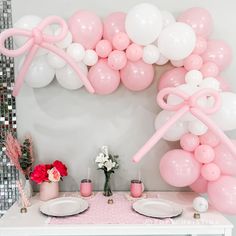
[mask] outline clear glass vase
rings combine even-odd
[[[113,194],[111,190],[111,182],[110,184],[111,176],[112,172],[110,172],[104,171],[105,177],[104,190],[103,195],[109,197],[107,196],[111,196]]]

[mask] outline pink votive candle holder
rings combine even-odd
[[[131,180],[130,189],[130,193],[132,197],[137,198],[141,197],[142,196],[143,188],[143,184],[141,180]]]
[[[83,179],[82,181],[81,179],[80,188],[80,192],[81,196],[86,197],[88,197],[92,195],[93,188],[92,183],[93,182],[89,179]]]

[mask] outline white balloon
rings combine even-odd
[[[198,86],[202,83],[203,79],[203,76],[201,72],[197,70],[192,70],[188,72],[187,72],[185,76],[185,79],[186,83],[187,83],[193,86]]]
[[[197,120],[191,121],[189,121],[188,126],[188,128],[189,132],[195,135],[202,135],[206,133],[208,129],[208,127],[200,121],[196,119]]]
[[[209,88],[214,89],[219,91],[220,89],[220,82],[216,79],[213,77],[207,77],[205,78],[204,78],[200,85],[200,88]]]
[[[66,63],[62,58],[51,52],[49,53],[48,53],[47,57],[47,61],[50,66],[55,69],[59,69],[65,66],[66,64]]]
[[[184,60],[171,60],[171,64],[176,67],[182,67],[184,64]]]
[[[137,5],[130,9],[130,10],[127,14],[125,24],[125,28],[128,35],[132,41],[140,45],[147,45],[153,43],[158,37],[161,31],[162,27],[162,18],[160,10],[154,5],[147,3],[142,3]]]
[[[72,45],[71,43],[67,49],[67,54],[71,57],[77,62],[78,62],[82,61],[85,55],[85,49],[81,44],[77,43],[72,43]]]
[[[72,36],[71,32],[68,31],[68,32],[64,39],[56,43],[56,44],[58,47],[63,49],[68,47],[72,42]],[[60,34],[61,30],[61,28],[57,27],[55,31],[54,30],[54,35],[56,36]]]
[[[163,22],[163,28],[164,28],[171,24],[176,22],[176,21],[174,17],[170,12],[166,11],[161,11],[162,18]]]
[[[144,62],[148,64],[152,64],[156,62],[157,62],[160,57],[160,52],[158,48],[154,45],[151,44],[146,46],[143,49],[143,56],[142,58]]]
[[[85,55],[83,61],[83,63],[87,65],[88,66],[92,66],[96,64],[98,60],[98,58],[97,54],[94,50],[90,49],[89,49],[85,51]]]
[[[69,90],[75,90],[80,88],[83,86],[83,82],[80,79],[77,73],[68,65],[66,65],[66,66],[56,71],[56,77],[59,84],[63,87]],[[77,64],[83,73],[87,76],[88,71],[87,66],[82,63],[79,63]]]
[[[163,65],[167,63],[168,63],[169,59],[165,57],[161,54],[160,55],[159,60],[155,63],[158,65]]]
[[[188,25],[184,23],[180,22],[176,22],[176,23],[171,24],[162,30],[158,40],[158,46],[159,48],[161,53],[166,57],[171,60],[180,60],[184,59],[191,54],[191,53],[195,47],[196,37],[196,36],[193,29]]]

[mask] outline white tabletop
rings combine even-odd
[[[32,205],[28,208],[28,212],[24,214],[20,213],[20,209],[16,203],[12,206],[0,220],[0,236],[18,236],[25,235],[23,236],[44,235],[159,235],[166,234],[173,235],[190,234],[194,235],[207,234],[218,234],[231,235],[231,233],[233,226],[223,215],[215,210],[211,206],[207,213],[201,214],[201,219],[197,220],[193,219],[193,215],[194,211],[192,207],[192,201],[197,195],[191,192],[158,192],[158,196],[163,199],[171,200],[183,206],[184,210],[183,214],[179,217],[173,219],[173,223],[168,225],[160,224],[152,224],[152,220],[150,220],[150,224],[130,225],[114,224],[101,225],[91,224],[83,225],[79,224],[75,225],[71,224],[63,225],[48,224],[48,217],[43,215],[39,212],[39,208],[42,203],[38,198],[38,196],[32,197]]]

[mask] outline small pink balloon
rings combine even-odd
[[[130,44],[132,45],[129,45],[126,51],[126,55],[128,60],[135,62],[141,59],[143,55],[143,50],[141,46],[134,43]]]
[[[200,70],[201,66],[202,68],[203,62],[202,57],[196,54],[191,54],[191,55],[187,57],[184,61],[184,66],[187,71],[194,70]]]
[[[97,64],[96,64],[90,68],[88,75],[88,77],[96,93],[99,94],[103,95],[112,93],[113,92],[117,89],[120,83],[120,79],[119,72],[111,69],[108,65],[106,59],[100,59]]]
[[[103,37],[111,42],[112,42],[113,37],[118,33],[121,32],[125,32],[125,24],[126,14],[122,12],[116,12],[112,13],[105,18],[103,24],[104,24],[104,28]]]
[[[158,89],[159,91],[165,88],[170,87],[176,87],[180,85],[185,83],[185,76],[187,72],[185,68],[181,67],[179,68],[175,68],[165,72],[165,73],[161,75],[158,85]]]
[[[126,55],[124,51],[115,50],[111,52],[108,58],[108,65],[109,65],[111,69],[115,70],[119,70],[123,68],[124,68],[127,62],[127,60]]]
[[[211,146],[203,144],[204,145],[200,145],[195,149],[194,154],[195,157],[197,161],[199,161],[201,163],[209,163],[213,161],[215,157],[215,153],[213,148]]]
[[[199,145],[199,140],[198,136],[194,135],[190,133],[187,133],[182,136],[180,140],[180,144],[183,149],[183,150],[191,152],[195,150]]]
[[[68,21],[68,23],[69,29],[72,34],[73,40],[74,42],[82,44],[86,49],[91,49],[95,48],[95,47],[98,42],[102,37],[103,30],[103,26],[101,20],[95,13],[87,11],[78,11],[70,17]]]
[[[231,90],[230,86],[226,80],[225,82],[225,79],[221,77],[217,76],[219,77],[215,78],[219,81],[221,90],[223,91],[227,91],[230,92]]]
[[[200,165],[194,158],[193,154],[189,152],[187,152],[181,149],[176,149],[168,152],[163,156],[160,162],[160,171],[161,175],[163,178],[167,183],[176,187],[184,187],[192,184],[199,178],[200,172]]]
[[[220,72],[218,67],[215,63],[211,62],[205,62],[202,66],[200,70],[204,77],[217,77],[219,73]]]
[[[210,164],[206,164],[201,167],[201,173],[202,177],[206,179],[208,181],[215,181],[220,177],[221,173],[220,168],[214,163],[208,163]]]
[[[101,40],[97,43],[96,48],[96,52],[99,57],[104,58],[108,57],[108,56],[112,50],[112,46],[110,42],[107,40]]]
[[[232,51],[228,44],[223,41],[219,40],[210,40],[207,45],[207,49],[202,55],[204,62],[212,62],[216,64],[221,71],[223,70],[231,63],[232,59]]]
[[[209,183],[208,186],[208,195],[210,203],[218,210],[224,213],[229,214],[236,214],[236,178],[229,176],[221,176],[218,180]]]
[[[208,181],[201,176],[199,176],[199,177],[194,183],[189,186],[193,191],[197,193],[202,194],[207,192]]]
[[[213,20],[210,14],[206,9],[198,7],[193,7],[195,8],[191,8],[182,13],[178,19],[179,22],[183,22],[191,26],[195,32],[197,36],[208,37],[211,33],[213,29]]]
[[[220,141],[219,137],[214,134],[213,132],[208,129],[208,131],[204,134],[200,136],[200,143],[206,145],[208,145],[214,148],[215,147],[218,145],[219,145]]]
[[[130,40],[127,34],[123,32],[120,32],[118,33],[114,36],[112,40],[112,44],[114,48],[121,51],[126,49],[129,45],[130,44]]]
[[[120,72],[122,82],[124,85],[126,87],[132,91],[140,91],[145,89],[150,86],[153,80],[154,76],[154,69],[152,65],[144,63],[142,60],[140,60],[136,62],[132,62],[128,61],[126,65]]]
[[[193,52],[195,54],[196,54],[200,55],[206,51],[207,47],[207,40],[204,38],[200,36],[198,36],[196,40],[196,44],[194,49]]]

